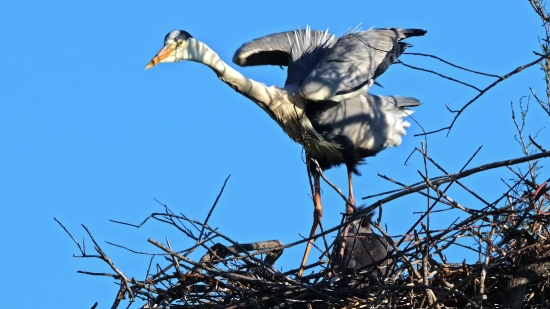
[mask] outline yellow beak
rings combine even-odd
[[[152,59],[147,65],[144,70],[146,70],[154,66],[160,62],[161,62],[167,58],[174,52],[176,48],[176,44],[170,44],[172,45],[167,45],[162,48]]]

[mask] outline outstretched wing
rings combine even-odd
[[[296,83],[300,83],[317,65],[329,51],[331,46],[337,41],[337,38],[326,31],[311,30],[308,26],[305,30],[298,30],[282,32],[268,35],[255,39],[242,45],[236,52],[233,57],[233,62],[240,66],[273,65],[284,66],[288,66],[288,76],[285,84]]]
[[[389,29],[374,29],[346,34],[338,40],[326,55],[303,81],[300,87],[300,92],[306,99],[314,101],[330,100],[337,102],[350,98],[367,91],[374,82],[403,52],[410,44],[398,42],[410,36],[421,36],[425,34],[426,30],[416,29],[387,28]]]
[[[298,60],[305,50],[310,49],[315,45],[321,43],[330,37],[326,31],[310,30],[308,26],[305,30],[298,30],[281,32],[264,36],[243,44],[235,53],[233,57],[233,62],[240,66],[273,65],[288,66],[292,63]]]
[[[289,43],[288,36],[294,32],[292,31],[278,33],[267,35],[253,40],[242,45],[235,53],[233,57],[233,62],[240,66],[274,65],[287,66],[291,60],[291,47]]]

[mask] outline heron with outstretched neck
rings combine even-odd
[[[424,36],[426,30],[393,28],[352,31],[338,38],[325,31],[307,29],[271,34],[244,44],[234,53],[233,62],[240,66],[275,65],[287,67],[287,77],[284,87],[268,86],[245,77],[222,60],[216,52],[184,30],[173,30],[165,36],[164,46],[147,65],[146,70],[159,63],[169,63],[181,61],[194,61],[206,65],[225,83],[255,103],[275,121],[291,139],[303,145],[309,158],[317,163],[322,171],[345,163],[347,170],[349,190],[345,213],[352,214],[355,203],[352,180],[353,174],[360,175],[356,167],[370,157],[389,147],[400,145],[406,130],[411,124],[403,119],[414,112],[410,108],[421,104],[417,99],[403,96],[386,96],[369,94],[368,91],[378,77],[384,73],[410,45],[401,41],[409,37]],[[312,167],[311,172],[314,179],[314,220],[298,276],[302,276],[316,232],[322,217],[322,209],[320,185],[320,171]]]

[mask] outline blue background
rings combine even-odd
[[[86,225],[122,272],[143,280],[150,259],[104,244],[105,239],[140,251],[159,252],[146,241],[149,236],[163,243],[167,237],[174,249],[185,249],[193,243],[174,229],[155,222],[136,229],[109,223],[109,219],[139,223],[152,212],[164,210],[153,198],[192,218],[203,221],[226,177],[232,175],[209,224],[240,243],[272,239],[290,243],[309,233],[313,208],[300,146],[292,142],[260,108],[219,81],[209,69],[198,63],[162,64],[144,72],[145,65],[162,46],[165,34],[174,29],[184,29],[211,47],[229,63],[237,47],[253,38],[307,26],[340,35],[357,26],[422,28],[429,31],[424,37],[412,38],[410,51],[433,54],[465,67],[501,75],[537,58],[531,51],[539,51],[537,37],[543,34],[540,21],[526,0],[501,3],[490,1],[282,1],[274,2],[242,1],[13,1],[2,4],[0,21],[3,31],[0,52],[0,196],[3,273],[0,288],[4,308],[89,308],[97,300],[102,308],[109,308],[118,288],[111,279],[76,274],[77,270],[110,271],[107,265],[99,261],[71,257],[78,250],[52,217],[58,217],[79,240],[85,234],[79,223]],[[394,65],[378,80],[385,88],[374,87],[373,93],[414,96],[425,103],[415,111],[413,124],[400,147],[386,150],[360,168],[363,176],[354,178],[357,198],[398,187],[376,176],[378,172],[407,184],[421,180],[416,170],[424,171],[421,156],[415,153],[407,165],[403,164],[411,152],[422,141],[420,124],[428,131],[448,125],[454,116],[445,109],[445,104],[456,110],[478,93],[474,90],[429,74]],[[428,137],[429,154],[450,172],[457,172],[481,144],[483,148],[470,167],[523,155],[514,138],[515,128],[511,118],[510,103],[530,94],[529,85],[544,98],[543,74],[536,65],[496,86],[465,111],[448,136],[443,133]],[[426,199],[417,194],[384,205],[383,220],[392,236],[404,233],[427,205]],[[491,202],[506,189],[500,178],[510,179],[513,175],[504,168],[465,178],[464,183]],[[405,63],[441,72],[484,88],[495,80],[454,69],[433,59],[405,55],[401,58]],[[345,202],[324,183],[324,227],[332,227],[340,221]],[[237,68],[248,77],[270,85],[283,85],[286,72],[276,67]],[[276,266],[284,270],[298,267],[305,245],[286,250]],[[533,99],[526,132],[533,134],[549,122]],[[449,212],[432,215],[431,229],[443,229],[464,213]],[[450,196],[467,207],[480,208],[484,205],[458,187],[449,191]],[[478,256],[454,246],[447,253],[452,260],[474,262]],[[329,179],[347,193],[345,168],[327,171]],[[549,133],[542,130],[539,141],[549,147]],[[442,174],[434,168],[430,168],[430,177]],[[313,262],[319,254],[315,250],[308,261]]]

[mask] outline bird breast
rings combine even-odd
[[[343,157],[338,149],[338,145],[331,143],[323,138],[314,128],[310,120],[305,113],[306,100],[296,93],[285,87],[285,89],[270,87],[274,93],[279,94],[273,96],[274,100],[270,107],[273,113],[278,118],[277,121],[285,132],[291,139],[300,144],[307,150],[310,155],[317,158],[321,158],[335,162],[343,162]]]

